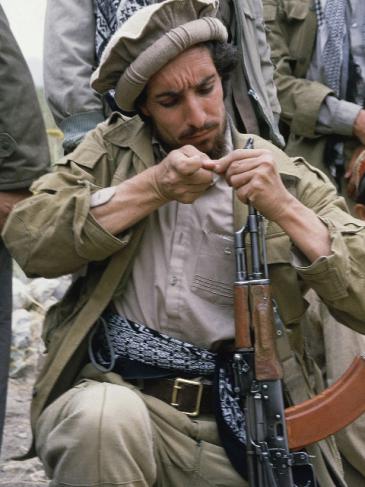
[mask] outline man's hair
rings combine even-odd
[[[230,80],[230,74],[234,69],[238,62],[238,51],[236,47],[230,43],[217,41],[208,41],[206,42],[197,44],[192,47],[205,47],[210,51],[214,65],[222,81],[222,84],[224,96],[226,96],[229,82]],[[141,106],[145,103],[147,96],[147,91],[148,83],[136,100],[135,104],[136,110],[139,115],[145,122],[149,120],[149,117],[147,117],[141,113]]]

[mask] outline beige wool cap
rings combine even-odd
[[[151,77],[170,61],[182,52],[192,46],[210,40],[226,41],[228,36],[226,28],[216,16],[218,5],[218,0],[165,0],[165,1],[142,8],[126,21],[114,34],[105,49],[98,68],[91,77],[91,87],[101,94],[115,88],[115,100],[119,107],[126,111],[135,111],[134,105],[135,101]]]

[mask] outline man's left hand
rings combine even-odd
[[[251,202],[267,219],[279,222],[284,211],[294,198],[287,190],[282,181],[271,151],[264,149],[237,149],[221,159],[204,163],[205,168],[213,170],[219,174],[224,174],[228,184],[235,189],[238,197],[242,202],[246,203]]]

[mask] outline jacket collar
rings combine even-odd
[[[112,114],[108,121],[108,124],[103,138],[112,144],[121,148],[127,148],[133,151],[139,159],[143,162],[146,167],[152,166],[155,162],[152,143],[152,135],[148,126],[142,121],[138,115],[131,118],[129,118],[117,112]]]
[[[106,129],[104,134],[105,140],[118,147],[131,149],[144,164],[147,168],[155,164],[155,159],[152,142],[152,135],[148,126],[137,116],[130,118],[116,112],[109,118]],[[270,142],[257,135],[242,134],[230,123],[232,136],[233,145],[235,149],[244,147],[249,137],[254,137],[255,148],[264,148],[273,151],[278,166],[279,173],[286,179],[299,179],[299,173],[291,158],[290,158],[281,150]]]

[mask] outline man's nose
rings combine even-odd
[[[185,123],[193,127],[199,128],[203,127],[206,121],[206,112],[203,101],[198,98],[193,96],[186,100],[185,107]]]

